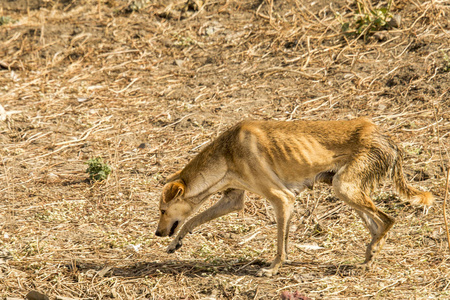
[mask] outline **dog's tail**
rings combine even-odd
[[[396,188],[400,195],[412,204],[419,205],[424,205],[429,206],[433,204],[434,198],[432,194],[428,192],[421,191],[411,186],[407,183],[403,173],[403,166],[402,168],[403,160],[403,154],[401,150],[397,148],[397,154],[393,165],[392,174],[393,181]]]

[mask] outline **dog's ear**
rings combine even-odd
[[[177,172],[173,174],[168,176],[165,181],[167,183],[174,181],[181,178],[180,177],[181,170],[177,171]]]
[[[170,182],[164,186],[162,194],[162,198],[163,202],[167,203],[179,196],[183,195],[186,187],[184,183],[180,180],[175,180],[177,181]]]

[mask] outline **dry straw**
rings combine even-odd
[[[446,231],[448,245],[449,247],[448,249],[450,253],[450,239],[449,230],[446,212],[446,204],[448,199],[449,189],[450,172],[450,168],[447,168],[446,181],[445,190],[445,194],[443,204],[442,203],[443,209],[443,213]]]
[[[430,191],[439,199],[444,198],[445,152],[450,146],[449,73],[444,73],[442,52],[450,52],[448,33],[450,8],[444,1],[392,1],[396,14],[401,14],[403,26],[362,39],[343,36],[337,13],[346,21],[352,21],[357,9],[356,1],[256,0],[193,1],[205,4],[195,12],[191,1],[151,0],[140,11],[126,9],[132,1],[81,0],[77,1],[3,1],[3,13],[20,22],[0,26],[0,104],[6,109],[6,120],[0,123],[0,298],[23,298],[33,288],[53,298],[62,297],[89,299],[278,299],[282,291],[298,292],[312,299],[359,299],[363,296],[385,299],[446,299],[450,293],[450,264],[442,214],[446,204],[432,206],[428,214],[399,200],[391,191],[390,181],[372,196],[379,207],[398,219],[373,270],[364,273],[354,267],[362,261],[369,234],[353,210],[336,199],[332,191],[323,185],[298,197],[291,232],[290,262],[282,268],[280,276],[270,279],[254,277],[258,269],[274,258],[276,229],[270,204],[249,192],[245,210],[239,215],[230,215],[203,225],[189,235],[180,251],[171,256],[164,252],[171,240],[155,238],[154,233],[158,216],[157,200],[165,177],[181,168],[210,141],[240,119],[312,120],[346,119],[367,115],[406,150],[405,171],[413,185]],[[99,155],[113,167],[110,178],[99,184],[89,183],[85,161]],[[388,1],[368,1],[377,9]],[[438,119],[431,103],[441,109]],[[180,11],[163,14],[169,7]],[[5,7],[21,4],[11,11]]]

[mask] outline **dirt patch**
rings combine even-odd
[[[351,21],[358,7],[351,1],[274,1],[272,9],[267,1],[32,1],[18,0],[2,2],[0,11],[9,21],[0,26],[0,103],[9,114],[0,124],[0,297],[23,297],[32,289],[49,295],[93,299],[278,299],[283,291],[297,292],[312,299],[384,298],[389,299],[426,298],[448,299],[450,268],[441,208],[449,145],[450,116],[449,7],[445,3],[396,1],[391,12],[402,16],[401,26],[361,40],[343,34],[337,12],[345,21]],[[157,200],[165,177],[181,168],[207,143],[237,121],[249,118],[286,120],[307,119],[345,119],[366,115],[396,139],[406,152],[405,173],[414,185],[432,191],[437,197],[436,205],[425,214],[422,209],[402,203],[391,191],[389,180],[373,197],[379,206],[398,220],[374,269],[365,273],[354,267],[362,261],[369,234],[351,209],[336,199],[328,188],[320,186],[299,196],[291,232],[290,261],[279,276],[270,279],[253,276],[274,257],[276,228],[270,206],[256,195],[249,194],[245,211],[205,224],[185,239],[182,250],[172,255],[164,253],[171,240],[154,237],[158,214]],[[99,155],[114,168],[109,180],[99,184],[89,183],[86,161]],[[373,1],[374,8],[387,5],[385,1]]]

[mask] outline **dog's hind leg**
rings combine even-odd
[[[380,251],[384,245],[385,242],[388,236],[387,231],[394,225],[395,219],[385,214],[381,211],[378,212],[385,215],[382,217],[385,221],[386,226],[385,224],[381,229],[377,224],[369,215],[361,210],[357,210],[358,214],[364,222],[365,226],[370,232],[372,239],[366,250],[365,259],[364,265],[370,267],[375,257]]]
[[[167,249],[167,253],[172,253],[182,246],[182,240],[186,234],[190,232],[196,227],[202,224],[214,219],[235,211],[238,211],[244,208],[244,197],[245,193],[243,190],[233,189],[229,189],[224,192],[222,197],[219,201],[209,208],[201,213],[188,220],[180,230],[177,235]]]
[[[338,197],[355,209],[370,232],[372,239],[368,246],[367,246],[364,265],[370,268],[376,256],[382,248],[387,237],[387,233],[394,224],[395,223],[395,219],[377,208],[358,183],[358,180],[346,178],[345,173],[336,176],[333,181],[333,187]]]

